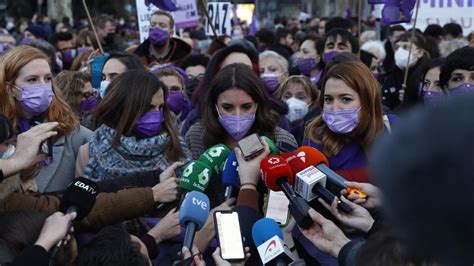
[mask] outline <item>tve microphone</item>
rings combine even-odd
[[[199,161],[201,161],[211,167],[212,171],[212,176],[216,177],[220,175],[225,162],[230,152],[229,148],[225,145],[221,144],[218,144],[211,147],[204,152],[203,152],[199,158]]]
[[[292,160],[288,161],[294,172],[296,172],[295,191],[307,201],[310,201],[317,197],[321,197],[326,203],[331,204],[336,196],[326,188],[328,175],[317,167],[323,165],[322,169],[329,169],[325,164],[328,162],[326,157],[322,153],[311,147],[304,146],[301,147],[295,152],[296,156]],[[338,209],[346,213],[352,212],[352,208],[347,204],[343,202],[337,197]],[[338,175],[330,169],[332,175]]]
[[[290,167],[286,161],[282,156],[273,155],[265,158],[260,162],[260,167],[265,185],[270,189],[274,191],[283,191],[290,202],[289,209],[297,224],[303,228],[308,228],[314,223],[308,213],[309,211],[309,205],[304,199],[296,195],[291,186],[294,182],[294,177]]]
[[[79,221],[85,218],[90,212],[95,204],[97,195],[99,194],[98,185],[93,181],[89,179],[83,177],[79,177],[74,180],[70,184],[66,190],[63,194],[61,198],[59,209],[60,212],[67,214],[75,212],[77,213],[76,218],[72,221]],[[57,243],[57,244],[51,251],[51,256],[54,257],[62,244],[62,240]],[[67,227],[71,228],[72,223]],[[69,228],[67,231],[69,232]]]
[[[185,236],[183,246],[188,248],[190,250],[192,249],[192,245],[195,233],[200,230],[205,223],[207,219],[209,214],[209,210],[210,206],[208,197],[204,194],[196,191],[192,191],[187,193],[181,205],[179,213],[179,219],[181,226],[185,227]]]
[[[240,185],[240,180],[238,172],[238,164],[235,152],[230,152],[226,161],[225,161],[222,173],[222,185],[225,186],[225,191],[224,195],[226,201],[227,200],[233,197],[237,198],[237,192]]]
[[[287,265],[294,260],[293,256],[290,250],[283,240],[283,235],[278,224],[272,219],[268,218],[262,218],[255,223],[252,228],[252,236],[254,243],[257,248],[261,260],[264,265]]]

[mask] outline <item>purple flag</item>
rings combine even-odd
[[[250,30],[249,34],[252,36],[255,36],[256,32],[257,34],[258,28],[258,18],[256,14],[257,13],[253,13],[251,25],[250,23],[249,28],[249,32]]]
[[[384,8],[382,10],[382,24],[387,25],[401,23],[410,22],[412,17],[413,9],[416,3],[416,0],[386,0]]]
[[[158,7],[159,9],[171,12],[177,11],[177,8],[175,3],[171,0],[148,0],[150,3]]]
[[[233,25],[238,25],[239,23],[237,13],[237,6],[234,4],[232,8],[233,13],[233,17],[232,22],[233,20]]]

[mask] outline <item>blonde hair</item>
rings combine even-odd
[[[284,71],[288,71],[288,62],[284,57],[277,53],[273,51],[268,50],[263,52],[259,55],[259,60],[261,60],[267,57],[273,57],[277,60],[278,64],[282,67]]]
[[[21,45],[4,53],[1,58],[0,71],[0,110],[10,121],[15,130],[21,117],[21,106],[15,99],[8,84],[13,84],[17,78],[20,71],[27,64],[36,59],[44,59],[50,64],[46,55],[39,50],[30,46]],[[59,126],[57,128],[58,136],[66,135],[79,126],[79,121],[77,117],[62,97],[61,91],[53,83],[52,85],[54,97],[46,113],[46,119],[49,121],[54,121],[59,122]]]
[[[310,97],[312,101],[311,105],[309,107],[311,110],[317,103],[318,91],[316,85],[312,83],[310,79],[308,77],[301,75],[297,75],[295,76],[291,76],[286,79],[285,80],[280,86],[278,90],[276,91],[275,96],[280,99],[282,99],[287,89],[294,86],[299,86],[303,87],[306,92]]]

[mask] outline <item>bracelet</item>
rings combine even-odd
[[[251,182],[243,182],[245,183],[241,183],[241,187],[248,185],[254,186],[256,189],[257,185]]]

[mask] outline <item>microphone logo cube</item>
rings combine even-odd
[[[226,150],[226,148],[221,146],[214,146],[216,147],[211,147],[209,150],[208,154],[212,157],[217,157],[221,156],[222,152]]]
[[[84,190],[93,195],[97,193],[97,191],[92,187],[80,181],[76,181],[74,184],[74,186],[78,187]]]

